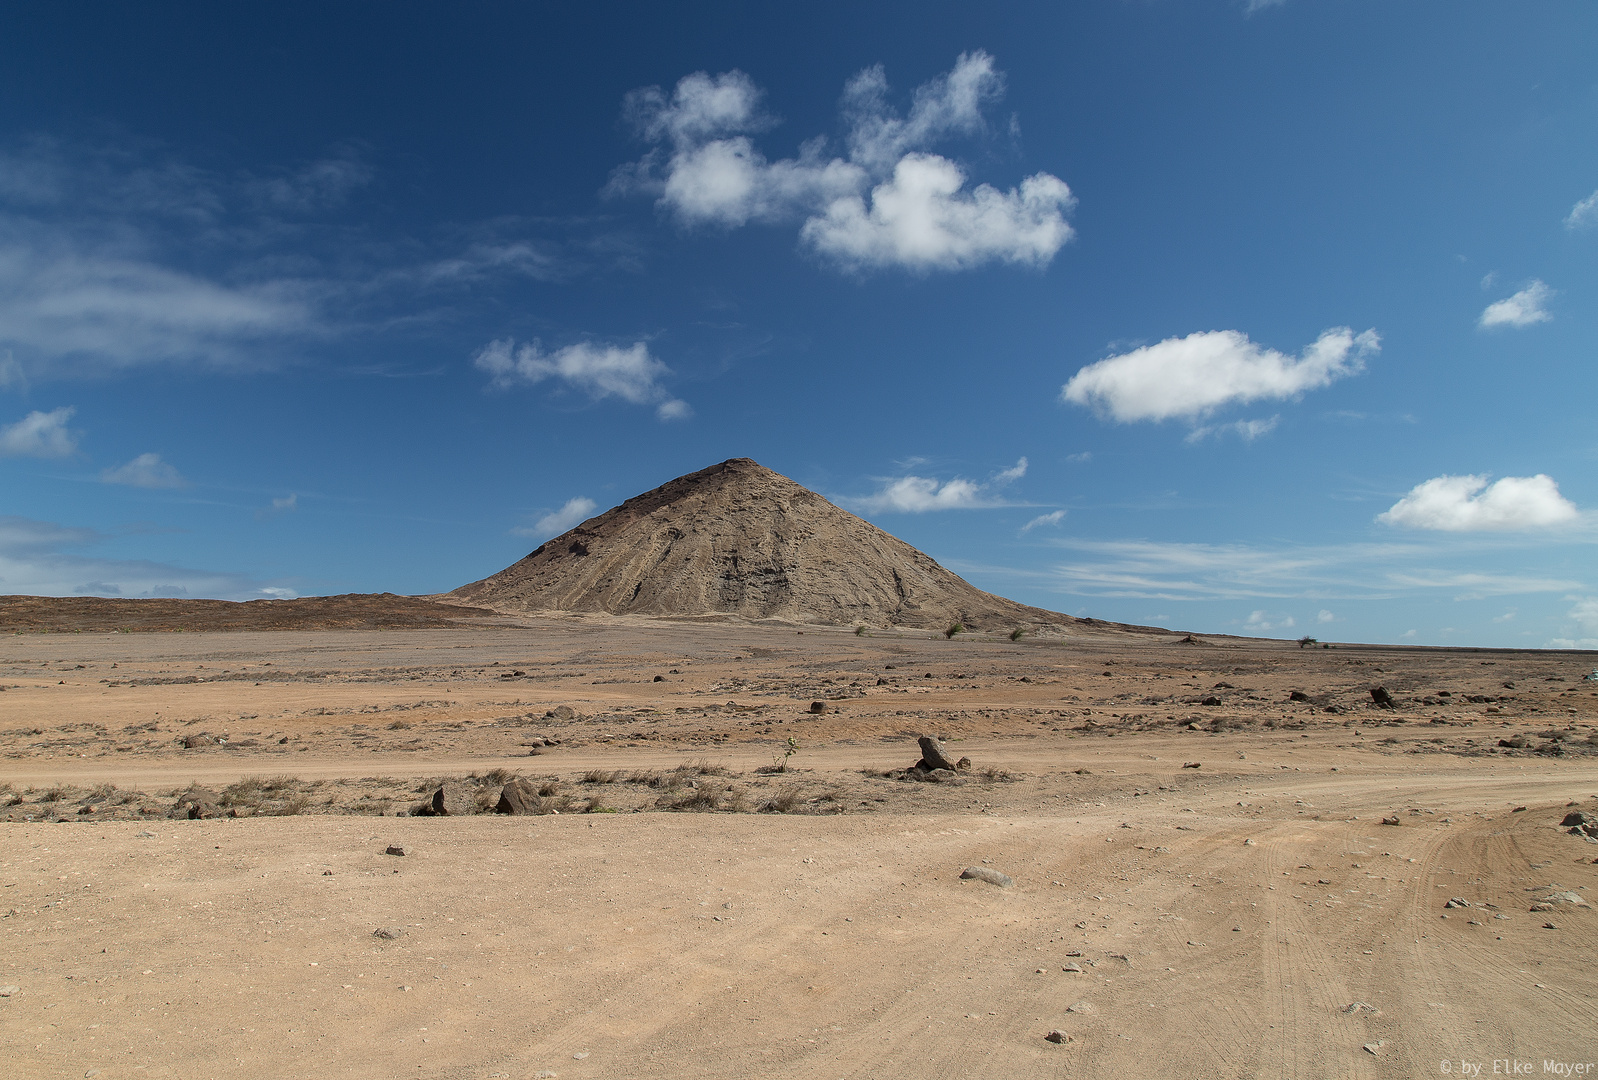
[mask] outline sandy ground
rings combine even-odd
[[[1572,809],[1598,813],[1598,685],[1582,681],[1593,655],[1381,649],[1114,635],[1036,642],[617,619],[550,619],[458,630],[16,635],[0,641],[0,871],[0,1020],[7,1077],[1019,1077],[1589,1075],[1598,1059],[1598,912],[1583,901],[1598,891],[1598,847],[1559,826]],[[551,792],[548,816],[396,817],[445,777],[494,789],[503,769],[535,779]],[[975,763],[959,784],[914,783],[881,774],[912,764],[923,731]],[[242,816],[173,821],[174,800],[201,783]],[[1009,889],[958,877],[967,865],[1011,875]],[[792,739],[789,773],[761,775]],[[177,740],[201,732],[221,741],[186,751]],[[1371,686],[1386,686],[1398,708],[1372,705]],[[241,779],[283,777],[275,794]]]

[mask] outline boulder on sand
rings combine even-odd
[[[514,815],[532,815],[541,813],[542,801],[536,786],[526,779],[517,778],[511,780],[504,785],[495,808],[496,813]]]

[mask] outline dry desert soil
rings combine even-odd
[[[440,616],[420,604],[380,629],[357,620],[271,630],[209,628],[197,617],[137,630],[45,611],[0,641],[0,1072],[9,1077],[601,1078],[1366,1077],[1589,1075],[1598,1057],[1598,842],[1570,832],[1567,815],[1598,815],[1598,695],[1593,654],[1383,648],[1085,630],[1046,639],[603,616]],[[972,765],[931,782],[910,771],[923,733]],[[516,778],[525,778],[529,815],[482,814]],[[440,789],[452,815],[411,816]],[[960,875],[968,867],[1008,874],[1009,887]]]

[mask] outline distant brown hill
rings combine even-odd
[[[423,598],[383,594],[348,594],[336,596],[238,602],[211,599],[0,596],[0,631],[150,631],[420,629],[459,626],[476,618],[497,618],[496,613]]]
[[[944,628],[956,620],[971,629],[1062,629],[1083,621],[980,591],[927,555],[789,479],[746,458],[735,458],[677,479],[628,501],[547,542],[507,569],[447,594],[450,599],[510,613],[554,610],[671,616],[718,613],[824,624]]]

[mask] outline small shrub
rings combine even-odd
[[[311,803],[310,797],[302,793],[296,793],[284,800],[274,812],[275,816],[296,816],[301,814]]]
[[[1013,642],[1018,642],[1023,638],[1026,632],[1023,628],[1017,628],[1012,630],[1009,636],[1009,640]]]
[[[538,790],[538,795],[542,798],[549,798],[557,795],[559,788],[559,782],[554,780],[542,783]]]
[[[799,751],[800,745],[795,737],[789,736],[784,750],[773,758],[772,772],[787,772],[789,759]]]
[[[409,722],[404,720],[395,720],[387,725],[387,729],[397,731],[411,729],[413,725]]]
[[[965,628],[961,622],[957,621],[949,626],[945,631],[945,637],[950,640],[957,634],[965,631]]]
[[[1014,779],[1013,774],[1006,770],[999,769],[995,767],[988,767],[981,771],[980,776],[984,779],[991,782],[1006,782]]]
[[[41,796],[41,801],[48,803],[52,803],[60,801],[64,798],[67,793],[67,789],[61,786],[53,786],[44,791]]]
[[[760,805],[759,810],[764,813],[787,813],[802,802],[802,796],[798,787],[794,786],[777,793]]]
[[[514,771],[500,767],[490,770],[482,776],[482,781],[494,785],[502,785],[515,778],[517,774]]]
[[[611,770],[593,769],[588,771],[583,776],[581,782],[591,784],[612,784],[618,781],[619,776],[618,772]]]
[[[861,625],[857,625],[854,631],[855,636],[862,637],[866,635],[867,629],[863,624]]]
[[[615,808],[604,804],[597,798],[590,798],[585,804],[582,809],[582,813],[615,813],[620,812]]]

